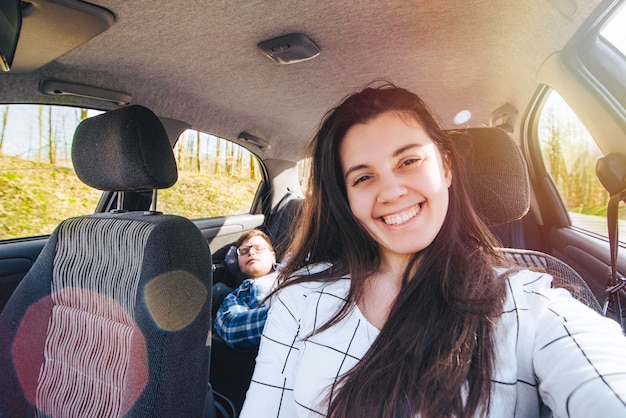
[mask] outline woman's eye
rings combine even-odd
[[[400,165],[402,167],[408,167],[418,165],[421,163],[422,159],[420,158],[408,158],[404,160],[403,160]]]
[[[352,183],[353,186],[355,186],[363,182],[368,180],[371,177],[367,175],[362,175],[364,176],[357,177]]]

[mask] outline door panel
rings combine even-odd
[[[22,279],[30,269],[47,241],[47,237],[39,237],[30,239],[6,241],[0,244],[0,311],[3,309],[10,296]]]
[[[605,291],[610,271],[610,253],[608,241],[591,236],[574,228],[566,227],[562,228],[553,228],[549,231],[553,254],[577,270],[585,280],[602,306],[605,302],[606,296]],[[626,248],[620,248],[618,255],[618,273],[622,275],[626,272]]]

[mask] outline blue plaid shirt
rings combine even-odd
[[[261,303],[272,287],[277,274],[271,274],[260,278],[244,280],[241,285],[225,297],[216,315],[214,323],[214,330],[229,346],[235,349],[246,349],[259,345],[269,307]]]

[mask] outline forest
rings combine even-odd
[[[569,211],[606,217],[606,207],[609,196],[598,179],[595,172],[596,161],[603,156],[593,139],[577,117],[558,94],[552,93],[545,105],[538,125],[540,145],[546,166]]]

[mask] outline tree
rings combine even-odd
[[[4,106],[4,111],[2,117],[2,128],[0,132],[0,154],[2,154],[3,150],[3,146],[7,124],[9,110],[9,106]]]
[[[218,136],[216,139],[217,144],[216,147],[216,153],[214,170],[214,174],[220,174],[220,168],[221,160],[220,162],[221,156],[221,140]]]
[[[176,158],[177,162],[178,170],[181,171],[185,168],[183,166],[184,160],[183,151],[184,137],[185,133],[183,133],[183,137],[182,138],[181,136],[176,144]]]
[[[196,164],[197,170],[200,174],[201,170],[201,157],[200,153],[201,145],[201,135],[199,131],[196,131]]]
[[[593,208],[606,205],[607,199],[606,193],[595,175],[595,163],[602,155],[595,142],[580,121],[563,100],[556,96],[549,99],[542,113],[539,128],[541,145],[547,168],[562,196],[568,209],[580,210]]]
[[[49,155],[49,161],[53,166],[56,162],[56,147],[55,140],[53,132],[53,125],[52,108],[53,107],[49,106],[48,119],[48,133]]]
[[[237,165],[238,175],[242,177],[244,176],[244,148],[239,146],[237,148]]]
[[[234,171],[233,169],[235,161],[234,160],[234,144],[227,140],[226,145],[226,172],[229,176],[233,176],[234,175]]]
[[[249,157],[250,173],[249,178],[252,180],[256,180],[257,176],[256,169],[256,161],[254,155],[251,153],[249,153]]]
[[[38,113],[39,135],[38,159],[39,164],[40,163],[42,162],[43,142],[43,105],[39,105]]]

